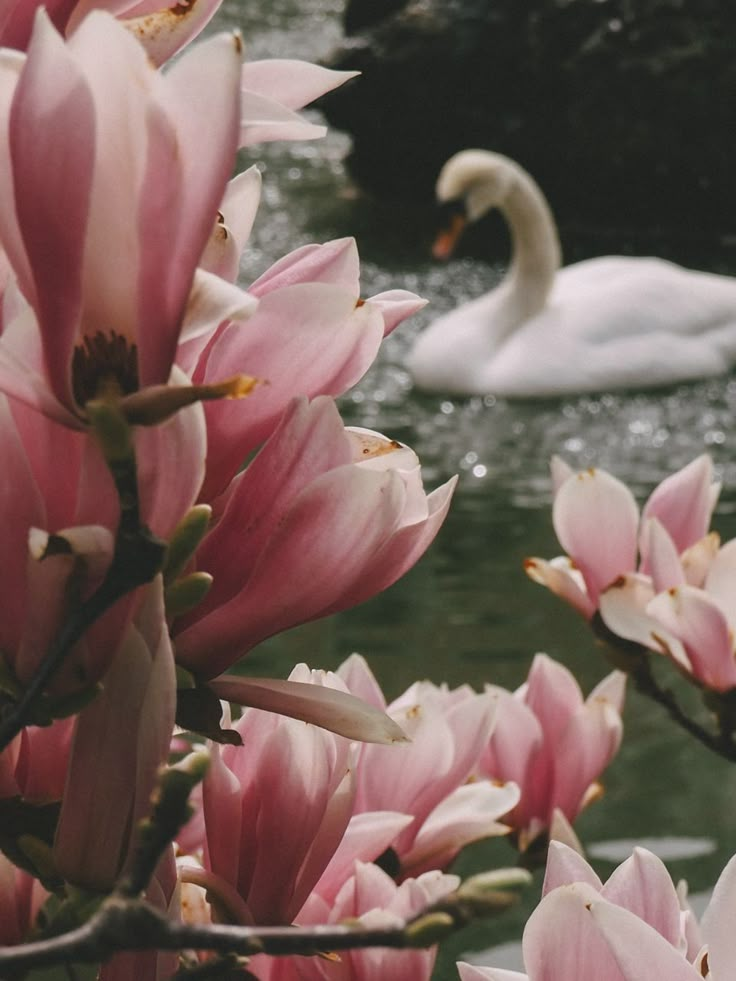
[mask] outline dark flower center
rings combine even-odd
[[[100,331],[92,336],[85,336],[82,343],[75,347],[72,360],[72,386],[74,399],[81,408],[90,400],[98,397],[106,392],[114,392],[120,395],[126,395],[139,390],[137,344],[130,345],[125,337],[111,330],[107,335]]]

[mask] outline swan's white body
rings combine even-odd
[[[504,281],[492,291],[438,319],[418,336],[407,363],[418,388],[465,395],[488,394],[515,397],[544,397],[572,393],[650,387],[723,374],[736,362],[736,278],[688,270],[657,258],[601,257],[559,269],[560,255],[554,221],[539,188],[521,168],[507,158],[484,151],[464,151],[447,162],[438,181],[439,199],[464,198],[469,220],[475,220],[492,207],[499,207],[509,224],[513,245],[513,260]]]

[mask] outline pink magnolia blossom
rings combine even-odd
[[[8,51],[1,62],[0,139],[0,238],[28,308],[19,307],[0,339],[0,388],[69,425],[83,427],[85,402],[106,392],[140,406],[139,390],[168,385],[190,295],[213,294],[214,323],[253,307],[254,300],[221,279],[196,269],[234,161],[239,125],[240,41],[222,34],[187,52],[165,76],[154,69],[139,44],[108,14],[92,12],[65,43],[40,10],[26,56]],[[64,167],[47,168],[49,157],[64,161]],[[172,380],[186,384],[187,380],[175,372]]]
[[[568,555],[549,561],[537,558],[528,559],[525,564],[528,576],[547,587],[589,618],[596,612],[602,592],[621,577],[637,571],[637,549],[641,554],[640,571],[649,576],[653,564],[666,555],[674,557],[681,577],[688,581],[700,581],[713,550],[713,539],[706,536],[720,488],[713,480],[712,460],[703,455],[681,470],[667,478],[653,491],[641,514],[629,489],[614,477],[597,468],[575,474],[559,460],[554,460],[553,473],[556,490],[553,511],[553,523],[559,540]]]
[[[349,740],[307,723],[255,709],[247,709],[233,727],[242,738],[243,746],[212,746],[212,761],[203,785],[204,853],[205,879],[191,873],[190,878],[216,896],[228,918],[247,923],[270,924],[291,922],[303,905],[337,847],[351,818],[354,793],[354,756]]]
[[[415,819],[390,843],[400,862],[402,877],[413,876],[428,869],[446,867],[465,844],[483,838],[506,833],[508,828],[497,820],[517,803],[520,792],[514,784],[495,785],[485,779],[465,783],[474,771],[493,730],[495,710],[493,697],[476,693],[466,686],[453,690],[424,681],[416,684],[388,706],[366,662],[355,654],[338,670],[352,692],[387,712],[409,737],[410,743],[393,747],[362,745],[358,760],[355,814],[389,810],[410,815]]]
[[[214,575],[213,587],[202,603],[173,626],[177,660],[202,678],[216,676],[263,639],[288,627],[354,606],[391,585],[421,556],[433,539],[446,515],[455,481],[450,481],[427,496],[423,488],[418,460],[411,450],[372,432],[345,429],[332,400],[322,397],[310,403],[298,398],[290,406],[273,435],[244,472],[236,477],[218,503],[214,526],[196,553],[196,567]]]
[[[500,687],[487,686],[486,691],[496,699],[496,725],[480,761],[479,770],[483,776],[517,783],[521,790],[520,802],[502,819],[516,830],[520,849],[525,849],[538,836],[549,829],[558,813],[571,824],[585,805],[599,793],[597,779],[616,753],[622,738],[621,712],[623,704],[625,676],[619,672],[612,673],[597,686],[584,701],[578,682],[566,668],[542,654],[536,654],[527,681],[513,694]]]
[[[648,981],[657,976],[672,981],[724,981],[732,976],[736,953],[732,922],[733,905],[736,900],[736,859],[731,859],[719,879],[701,925],[703,945],[694,953],[687,936],[692,936],[691,912],[682,912],[675,887],[659,858],[640,848],[603,883],[581,857],[558,843],[551,843],[544,897],[526,925],[523,940],[524,963],[528,974],[458,964],[461,981],[590,981]]]

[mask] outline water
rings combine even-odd
[[[301,244],[355,234],[362,254],[363,296],[398,286],[428,296],[431,306],[389,338],[376,365],[340,405],[348,421],[380,430],[413,445],[423,460],[426,483],[434,487],[456,471],[461,477],[452,513],[428,555],[402,582],[362,607],[274,638],[249,655],[248,670],[255,674],[283,674],[301,658],[313,666],[333,667],[356,649],[367,657],[390,697],[419,677],[481,685],[485,680],[515,688],[525,676],[534,653],[541,649],[572,667],[586,691],[608,670],[586,627],[573,613],[525,578],[520,566],[525,556],[558,554],[550,521],[549,456],[558,452],[575,466],[602,465],[629,483],[641,499],[659,479],[706,450],[712,454],[726,486],[715,524],[725,539],[736,534],[735,379],[708,381],[656,393],[574,397],[548,402],[510,402],[492,399],[449,400],[415,394],[402,364],[413,335],[432,317],[491,287],[503,270],[466,255],[441,268],[429,260],[430,219],[416,209],[357,198],[341,163],[349,145],[346,137],[332,132],[325,141],[251,147],[241,164],[258,163],[264,173],[264,197],[253,238],[244,259],[243,282],[250,281],[281,255]],[[675,878],[687,877],[694,893],[708,888],[735,847],[736,776],[729,767],[675,729],[656,708],[632,692],[626,708],[624,748],[606,775],[606,797],[583,815],[576,827],[583,841],[593,846],[596,867],[605,876],[630,842],[615,846],[622,837],[660,845]],[[226,2],[217,25],[241,26],[249,57],[297,57],[316,61],[340,35],[338,0],[276,0],[268,4]],[[436,977],[454,978],[453,957],[517,938],[538,894],[530,888],[521,908],[493,923],[474,926],[446,947]],[[515,860],[502,840],[473,848],[461,861],[462,872]],[[701,259],[702,266],[736,273],[736,255],[724,252]],[[494,960],[514,967],[518,948],[511,946],[511,960]]]

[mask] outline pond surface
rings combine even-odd
[[[522,573],[524,556],[558,554],[550,519],[549,457],[558,452],[575,466],[601,465],[629,483],[641,500],[658,480],[706,450],[712,453],[725,486],[715,525],[725,539],[736,535],[736,452],[733,435],[736,412],[736,378],[702,382],[660,392],[574,397],[548,402],[509,402],[492,398],[456,400],[417,395],[402,364],[412,338],[432,317],[492,287],[504,268],[466,255],[440,267],[427,258],[431,221],[416,209],[357,197],[341,163],[349,142],[338,132],[321,141],[263,145],[243,155],[242,166],[258,163],[264,174],[263,202],[242,270],[245,284],[289,250],[309,242],[355,234],[362,257],[363,296],[396,286],[413,290],[430,299],[430,307],[390,336],[375,367],[340,404],[347,421],[380,430],[413,445],[423,460],[426,485],[434,487],[455,472],[461,477],[451,515],[428,555],[403,581],[362,607],[274,638],[249,655],[247,669],[254,674],[285,674],[297,659],[316,667],[334,667],[354,650],[365,655],[391,698],[421,676],[455,685],[466,680],[478,687],[487,681],[514,688],[524,679],[535,651],[543,650],[572,668],[587,692],[608,670],[585,624]],[[624,746],[606,777],[606,796],[583,815],[576,827],[604,876],[627,854],[610,842],[623,838],[658,843],[675,878],[687,877],[694,893],[708,888],[736,847],[736,771],[674,728],[656,707],[631,692],[626,709]],[[339,0],[273,0],[267,4],[226,2],[216,26],[240,26],[249,58],[296,57],[317,61],[340,36]],[[454,978],[453,956],[517,939],[538,892],[530,888],[520,910],[464,932],[441,957],[437,977]],[[461,862],[462,870],[514,862],[514,854],[503,841],[474,848]],[[736,272],[736,253],[725,249],[699,259],[670,253],[671,258],[725,272]],[[580,242],[563,242],[569,255],[587,254]],[[514,947],[507,965],[518,966]]]

